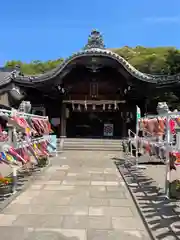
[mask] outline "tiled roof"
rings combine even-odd
[[[0,68],[0,86],[5,85],[11,82],[13,78],[14,71],[8,71],[8,70],[4,68]]]
[[[118,63],[133,77],[142,81],[154,84],[161,85],[167,85],[175,83],[180,82],[180,74],[174,75],[168,76],[170,75],[152,75],[140,72],[129,63],[122,57],[115,53],[110,50],[106,49],[104,43],[102,36],[99,31],[93,30],[88,38],[88,42],[82,50],[78,52],[71,55],[57,67],[43,74],[37,75],[28,76],[24,76],[20,75],[20,71],[16,69],[10,72],[2,71],[0,69],[0,86],[4,85],[12,81],[16,83],[32,86],[36,83],[41,83],[50,80],[54,78],[68,68],[69,64],[76,60],[85,56],[91,56],[89,57],[98,56],[106,57],[112,59]]]
[[[17,75],[15,79],[16,82],[22,82],[31,84],[33,83],[37,83],[44,82],[48,80],[52,79],[62,72],[71,63],[81,57],[86,56],[101,56],[108,57],[114,60],[124,67],[129,74],[131,74],[133,77],[138,79],[142,81],[161,85],[166,84],[176,83],[176,82],[180,81],[180,74],[176,75],[170,75],[172,76],[166,75],[152,75],[140,72],[129,63],[122,57],[115,53],[109,50],[104,49],[92,48],[91,49],[83,50],[73,54],[64,61],[57,67],[43,74],[35,76],[21,76]]]

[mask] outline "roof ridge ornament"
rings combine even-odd
[[[92,30],[91,33],[88,38],[88,43],[85,45],[84,50],[86,50],[94,48],[105,49],[105,47],[103,37],[101,33],[97,30]]]

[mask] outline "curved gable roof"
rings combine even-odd
[[[147,82],[154,84],[158,84],[163,85],[179,82],[180,80],[180,74],[168,76],[169,75],[154,75],[143,73],[139,71],[129,63],[122,57],[115,53],[109,50],[105,49],[105,47],[102,36],[98,31],[94,30],[93,30],[90,35],[88,39],[88,43],[85,45],[84,49],[78,52],[71,55],[58,66],[55,68],[43,74],[34,76],[21,76],[17,71],[17,74],[14,72],[10,74],[10,77],[7,77],[4,81],[1,81],[1,75],[0,78],[0,85],[5,84],[12,80],[12,77],[14,82],[31,85],[35,83],[40,83],[52,79],[58,75],[64,70],[69,66],[68,65],[77,59],[84,56],[102,56],[110,58],[116,61],[125,68],[127,72],[135,78],[136,78],[142,81]]]

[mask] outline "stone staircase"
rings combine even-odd
[[[78,150],[85,150],[102,151],[122,151],[123,149],[122,144],[122,140],[106,139],[93,139],[75,138],[66,138],[62,140],[58,139],[57,144],[57,151]]]

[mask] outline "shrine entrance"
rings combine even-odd
[[[119,112],[71,112],[68,120],[67,121],[67,137],[71,137],[100,138],[120,138],[122,135],[122,118],[118,115],[120,115]]]
[[[67,101],[66,106],[66,137],[75,138],[112,138],[119,139],[127,136],[127,133],[130,123],[135,126],[135,122],[134,121],[132,112],[127,115],[127,106],[125,102],[118,101],[120,102],[108,101],[112,104],[101,104],[101,102],[93,101],[99,103],[99,105],[91,104],[92,103],[86,105],[78,104],[69,104],[70,101]],[[81,101],[75,101],[78,102],[83,102]],[[128,119],[130,120],[128,123]]]

